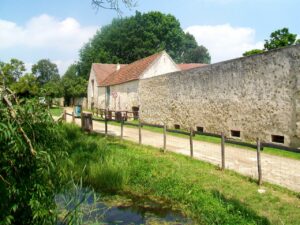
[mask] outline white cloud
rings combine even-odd
[[[17,47],[23,50],[39,52],[43,52],[42,57],[50,58],[51,60],[55,60],[60,63],[59,68],[64,70],[67,66],[66,64],[77,59],[78,55],[78,51],[95,33],[98,27],[94,26],[89,26],[83,27],[75,18],[67,18],[60,20],[46,14],[31,18],[25,25],[21,26],[11,21],[1,20],[0,18],[0,49],[8,51],[12,50],[16,51]],[[25,59],[25,61],[33,61],[31,60]],[[59,71],[62,73],[65,71]],[[51,56],[49,55],[51,51]]]
[[[251,28],[243,27],[233,27],[229,24],[224,24],[222,25],[214,25],[216,26],[208,25],[197,25],[188,27],[185,31],[190,33],[194,35],[199,45],[204,45],[209,51],[212,58],[212,62],[218,62],[242,56],[244,52],[249,50],[258,48],[259,49],[263,49],[263,42],[255,42],[255,30]]]

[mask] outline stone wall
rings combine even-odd
[[[223,131],[227,136],[231,136],[233,130],[240,131],[240,138],[244,140],[253,141],[258,137],[267,142],[272,142],[272,135],[284,136],[284,144],[299,147],[300,141],[300,46],[293,46],[253,56],[240,58],[182,72],[177,72],[146,79],[140,80],[139,89],[140,111],[141,118],[144,122],[158,124],[165,122],[170,126],[178,124],[185,128],[191,127],[203,127],[205,132],[219,133]]]

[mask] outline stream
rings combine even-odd
[[[77,188],[75,192],[64,194],[60,194],[56,196],[56,203],[59,209],[60,215],[59,225],[67,224],[68,223],[75,224],[75,222],[81,224],[104,224],[102,225],[115,224],[125,225],[134,224],[168,224],[172,225],[183,224],[193,224],[192,220],[186,218],[178,211],[174,210],[169,207],[164,206],[164,204],[152,201],[146,198],[121,196],[117,195],[108,196],[99,194],[84,188]],[[67,213],[72,212],[71,215]]]

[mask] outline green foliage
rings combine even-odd
[[[265,40],[265,42],[264,46],[265,50],[270,50],[282,47],[293,45],[295,44],[297,35],[295,34],[290,33],[288,28],[282,28],[271,33],[270,38],[269,40]]]
[[[82,77],[78,75],[77,66],[76,64],[71,64],[68,69],[62,78],[61,81],[62,86],[63,90],[63,94],[65,98],[66,101],[68,101],[72,98],[78,97],[82,97],[86,96],[87,86],[87,81]]]
[[[254,50],[247,51],[243,53],[243,56],[247,56],[259,54],[264,52],[264,50],[258,49],[252,49]]]
[[[43,59],[41,60],[40,60],[35,64],[32,67],[32,74],[36,76],[37,78],[38,83],[42,86],[48,82],[54,80],[58,80],[60,77],[58,71],[57,65],[53,63],[48,59]]]
[[[0,83],[3,83],[3,80],[5,80],[5,84],[8,86],[17,81],[18,81],[25,71],[25,66],[23,62],[17,59],[12,58],[9,63],[0,62],[0,69],[2,73],[1,75],[0,73]]]
[[[15,82],[11,85],[11,89],[15,91],[15,93],[19,96],[25,97],[29,97],[38,96],[39,92],[39,88],[36,77],[29,73],[28,73],[23,76],[16,82]]]
[[[263,50],[257,49],[250,50],[243,53],[243,56],[255,55],[256,54],[263,53],[263,52],[287,46],[295,45],[300,43],[300,40],[296,40],[297,35],[295,34],[290,33],[288,28],[281,28],[283,29],[279,29],[271,33],[270,38],[269,40],[265,40],[264,48]]]
[[[53,224],[56,219],[54,196],[63,186],[64,175],[59,162],[67,156],[65,149],[68,145],[64,140],[62,131],[57,124],[55,124],[48,111],[35,100],[22,100],[19,104],[13,95],[2,90],[0,94],[1,95],[0,108],[0,149],[0,194],[1,198],[0,211],[0,224]]]
[[[209,53],[207,49],[204,46],[200,45],[202,46],[197,46],[196,48],[188,50],[184,55],[184,62],[189,63],[203,63],[208,64],[211,62],[211,58]]]
[[[79,62],[80,74],[87,78],[91,67],[91,64],[96,62],[107,63],[129,63],[148,56],[163,50],[166,50],[175,61],[179,63],[187,61],[185,60],[206,63],[210,61],[210,57],[206,49],[201,46],[198,47],[196,40],[191,34],[185,34],[180,25],[179,21],[173,16],[169,14],[165,14],[158,12],[154,12],[144,13],[136,12],[135,16],[119,19],[114,19],[110,25],[105,26],[100,30],[96,34],[88,43],[84,45],[80,51],[80,58]],[[193,53],[193,49],[197,49]],[[192,57],[188,55],[192,53]]]

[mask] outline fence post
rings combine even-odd
[[[163,130],[163,149],[165,153],[166,151],[166,137],[167,127],[166,123],[164,123]]]
[[[262,183],[262,177],[261,162],[261,156],[260,151],[261,147],[261,143],[259,138],[257,138],[257,158],[258,174],[258,185],[261,185]]]
[[[72,123],[75,123],[75,115],[73,110],[72,115]]]
[[[141,123],[140,118],[138,118],[139,126],[139,144],[142,144],[142,138],[141,127]]]
[[[107,136],[108,130],[107,117],[107,111],[105,108],[105,136]]]
[[[66,121],[67,119],[66,109],[65,111],[64,109],[63,114],[63,120]]]
[[[193,128],[190,128],[190,156],[193,157]]]
[[[121,138],[123,141],[123,135],[124,123],[124,119],[121,115]]]
[[[223,131],[221,134],[221,150],[222,164],[222,170],[225,170],[225,137]]]

